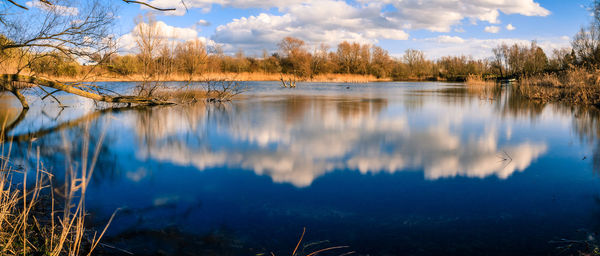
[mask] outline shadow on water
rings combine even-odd
[[[115,208],[122,208],[103,242],[118,249],[104,248],[104,254],[169,255],[253,255],[272,251],[281,256],[294,246],[298,230],[305,225],[314,232],[314,242],[329,238],[337,244],[349,245],[363,254],[403,254],[420,255],[480,253],[495,255],[524,252],[544,255],[556,252],[549,240],[578,236],[571,225],[552,228],[562,217],[579,215],[556,209],[574,206],[565,199],[573,195],[555,196],[551,185],[537,184],[539,175],[558,180],[564,176],[558,169],[543,173],[540,166],[549,167],[554,163],[545,155],[555,152],[552,143],[538,133],[554,136],[554,127],[529,128],[528,124],[543,125],[549,117],[569,121],[571,131],[590,152],[573,164],[581,168],[585,162],[599,175],[600,171],[600,112],[597,108],[536,103],[525,99],[502,87],[477,90],[456,85],[446,85],[427,90],[404,90],[364,95],[358,94],[315,95],[311,94],[258,96],[226,104],[204,104],[151,108],[123,108],[86,111],[74,108],[45,114],[33,108],[28,113],[0,101],[0,117],[7,120],[4,126],[8,137],[12,138],[15,158],[25,166],[36,166],[31,149],[39,146],[42,161],[52,167],[59,177],[67,153],[75,157],[81,153],[77,142],[84,130],[89,128],[92,145],[104,130],[108,131],[92,183],[98,195],[89,197],[90,219],[101,225]],[[63,139],[75,142],[65,154]],[[586,204],[599,201],[588,195]],[[588,222],[591,233],[599,228]]]

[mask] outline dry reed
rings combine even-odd
[[[328,242],[330,241],[322,241],[305,244],[300,249],[300,244],[301,246],[306,232],[306,228],[303,228],[303,231],[291,255],[292,256],[315,256],[323,252],[349,248],[349,246],[337,246],[327,247],[319,249],[313,249],[313,251],[308,250],[308,249]],[[355,251],[349,251],[340,255],[348,255],[356,253]],[[270,256],[275,256],[274,252],[270,252]]]
[[[176,103],[193,103],[202,101],[217,102],[229,101],[236,96],[246,91],[247,87],[244,82],[222,78],[212,80],[212,78],[204,79],[200,81],[187,81],[187,85],[180,87],[170,87],[172,88],[165,87],[158,89],[152,96],[159,99]]]
[[[495,81],[489,80],[484,79],[482,76],[478,75],[469,74],[466,79],[466,85],[471,86],[493,86],[496,84]]]
[[[218,80],[227,79],[233,79],[239,81],[279,81],[282,74],[276,73],[252,72],[242,72],[240,73],[207,73],[200,75],[204,79]],[[391,81],[390,79],[380,78],[370,75],[342,74],[321,74],[307,78],[299,79],[299,81],[316,82],[333,82],[356,83],[363,83],[374,82]],[[139,82],[144,80],[142,75],[136,74],[125,76],[119,75],[112,73],[103,73],[88,77],[55,77],[49,76],[46,78],[66,82],[101,82]],[[189,75],[175,73],[166,76],[165,81],[175,81],[184,82],[189,80]]]
[[[587,105],[596,105],[600,104],[600,74],[596,71],[590,71],[580,68],[572,68],[558,74],[544,74],[528,77],[521,78],[514,90],[527,98],[543,102],[559,101]]]
[[[7,255],[90,255],[98,245],[107,228],[99,233],[87,230],[85,226],[86,211],[85,204],[86,192],[98,158],[101,144],[104,136],[102,135],[96,146],[92,158],[87,157],[90,148],[88,132],[83,144],[81,164],[78,169],[67,152],[67,165],[65,185],[62,189],[62,195],[56,194],[53,186],[54,176],[47,171],[40,159],[40,147],[36,152],[37,159],[35,172],[17,169],[11,159],[12,142],[4,140],[4,129],[0,133],[0,255]],[[70,144],[67,140],[63,139],[64,145],[67,151]],[[22,177],[22,181],[16,182],[17,177]],[[29,175],[33,175],[32,185],[30,179]],[[108,220],[110,224],[115,214]]]
[[[212,99],[216,101],[226,101],[232,98],[234,95],[228,93],[224,93],[215,91],[210,92],[204,89],[182,89],[178,90],[170,89],[161,89],[154,93],[153,96],[159,99],[174,102],[180,104],[195,103],[197,102],[208,101]]]
[[[478,95],[480,99],[485,100],[490,100],[490,101],[494,100],[494,90],[497,85],[495,81],[485,79],[481,76],[477,75],[468,75],[465,83],[467,91],[472,94]]]

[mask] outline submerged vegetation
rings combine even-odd
[[[229,101],[234,97],[242,93],[247,89],[246,85],[239,81],[224,79],[206,79],[201,81],[191,82],[186,86],[173,88],[171,87],[165,87],[156,91],[153,95],[157,99],[181,104],[201,102],[201,101],[214,102],[220,102]]]

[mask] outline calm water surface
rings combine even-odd
[[[600,128],[598,110],[552,105],[541,105],[521,100],[506,90],[496,92],[493,98],[482,97],[460,84],[429,83],[301,84],[295,89],[280,88],[277,82],[253,82],[242,98],[231,103],[133,109],[102,110],[91,102],[66,95],[59,96],[67,108],[61,110],[52,102],[35,101],[31,110],[21,116],[18,102],[7,96],[0,99],[0,112],[9,118],[9,134],[15,136],[12,159],[26,166],[35,166],[34,149],[39,146],[42,160],[59,178],[65,167],[65,139],[72,150],[69,154],[76,159],[87,130],[92,146],[105,134],[87,201],[91,222],[101,228],[116,209],[120,208],[104,242],[139,255],[150,254],[184,255],[201,254],[230,255],[254,255],[261,254],[290,255],[306,226],[305,243],[322,242],[308,247],[306,252],[340,244],[350,246],[327,255],[355,251],[361,255],[553,255],[560,254],[561,239],[592,239],[600,228],[600,158],[597,135]],[[107,83],[112,88],[131,88],[131,83]]]

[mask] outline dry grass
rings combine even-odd
[[[472,94],[478,95],[480,99],[485,100],[495,100],[494,93],[494,89],[496,88],[497,84],[495,81],[487,80],[480,76],[476,75],[469,75],[466,80],[465,84],[468,92]]]
[[[204,101],[208,101],[211,99],[221,101],[226,101],[232,98],[234,95],[229,93],[225,93],[214,91],[209,92],[204,89],[183,89],[179,90],[169,89],[163,89],[154,93],[153,96],[159,99],[173,102],[182,104],[190,103],[194,103]]]
[[[306,228],[304,228],[303,231],[295,248],[291,254],[291,256],[315,256],[321,253],[331,251],[350,248],[347,246],[343,246],[321,247],[330,241],[322,241],[314,242],[306,244],[302,244],[306,232]],[[347,252],[337,255],[344,256],[354,254],[357,252],[351,251]],[[269,255],[276,256],[272,251]],[[303,245],[302,248],[299,246]]]
[[[344,74],[321,74],[323,75],[318,75],[307,81],[311,82],[331,82],[354,83],[360,83],[377,82],[392,81],[388,78],[377,78],[372,75],[366,75]]]
[[[217,102],[230,101],[236,96],[246,91],[247,87],[243,82],[221,78],[213,78],[216,80],[205,79],[207,80],[191,82],[188,80],[188,84],[182,88],[162,88],[154,92],[152,96],[161,100],[177,103],[193,103],[202,101]]]
[[[37,147],[37,167],[34,173],[15,168],[10,159],[12,143],[3,141],[4,135],[0,133],[0,255],[49,255],[53,256],[64,255],[89,255],[97,246],[106,229],[98,234],[86,230],[85,223],[86,214],[85,207],[85,196],[98,156],[99,146],[95,147],[95,154],[88,160],[89,143],[83,143],[81,167],[76,169],[71,159],[67,159],[69,165],[64,186],[60,189],[52,186],[54,177],[51,173],[47,172],[40,160],[40,149]],[[64,138],[64,145],[68,150],[70,143]],[[54,193],[61,189],[62,193]],[[102,143],[101,137],[98,146]],[[61,197],[55,196],[61,194]]]
[[[229,79],[240,81],[280,81],[280,74],[276,73],[262,73],[258,72],[254,73],[244,72],[242,73],[207,73],[201,75],[202,79],[218,80]],[[374,76],[370,75],[338,74],[324,74],[320,75],[317,75],[312,78],[299,79],[300,81],[317,82],[334,82],[357,83],[377,82],[386,81],[392,81],[389,79],[379,79]],[[111,82],[130,81],[135,82],[144,81],[143,76],[137,74],[126,76],[122,76],[114,74],[105,73],[103,74],[98,74],[88,77],[47,77],[47,78],[64,82],[97,82],[101,81],[106,82]],[[163,80],[168,81],[189,81],[189,76],[182,74],[170,74]]]
[[[560,101],[577,104],[592,105],[596,105],[600,104],[600,75],[597,71],[593,72],[578,68],[572,68],[559,74],[544,74],[531,77],[524,77],[520,79],[518,85],[514,88],[517,92],[526,97],[535,100],[543,102]]]
[[[483,76],[470,74],[470,75],[467,76],[466,81],[466,85],[471,86],[493,86],[497,83],[495,81],[483,79],[485,78],[481,77]]]

